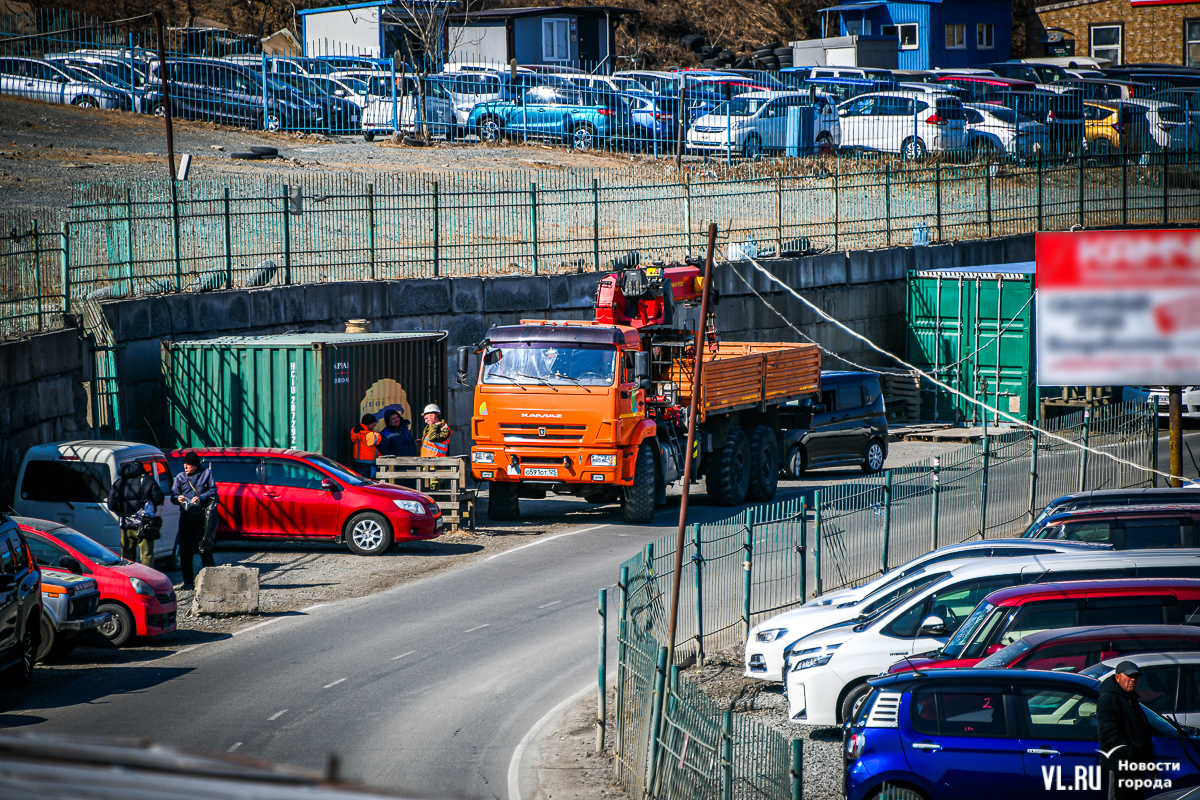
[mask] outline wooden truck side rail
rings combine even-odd
[[[709,414],[751,409],[765,411],[767,407],[815,394],[819,391],[820,371],[820,353],[816,345],[788,343],[721,343],[715,354],[705,348],[699,408],[699,421],[703,422]],[[670,377],[680,386],[680,404],[686,404],[689,400],[692,374],[691,365],[676,361]]]

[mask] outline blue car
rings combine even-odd
[[[569,141],[576,150],[589,150],[606,140],[631,137],[633,126],[628,105],[612,94],[586,93],[557,86],[542,85],[531,88],[518,100],[499,99],[477,104],[471,111],[467,121],[467,130],[476,131],[483,142],[496,142],[505,137],[521,136]]]
[[[1103,800],[1107,795],[1107,779],[1099,765],[1096,711],[1100,683],[1082,675],[1041,671],[966,669],[949,669],[920,673],[909,672],[871,679],[873,690],[843,731],[845,764],[844,787],[846,800],[866,800],[877,796],[887,785],[889,796],[928,800],[1045,800],[1067,796],[1080,800]],[[1200,785],[1200,773],[1184,748],[1196,748],[1197,738],[1185,743],[1182,733],[1155,713],[1146,710],[1152,729],[1156,762],[1170,765],[1158,775],[1174,788]],[[1197,731],[1184,727],[1189,738]]]

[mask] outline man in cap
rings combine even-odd
[[[439,419],[441,412],[439,405],[431,403],[424,408],[423,415],[425,425],[420,452],[420,457],[436,458],[445,457],[448,453],[448,442],[451,437],[452,432],[447,424]],[[434,479],[429,482],[429,489],[435,491],[438,487],[438,481]]]
[[[203,568],[216,565],[210,549],[200,549],[205,533],[207,505],[217,501],[217,490],[210,470],[203,467],[200,459],[195,451],[189,451],[184,455],[182,471],[176,476],[172,485],[171,501],[180,507],[178,535],[179,553],[182,575],[182,589],[193,589],[195,555],[199,553]]]
[[[1144,787],[1138,787],[1137,782],[1150,776],[1150,772],[1142,767],[1155,759],[1149,722],[1141,705],[1136,691],[1141,673],[1135,662],[1126,660],[1119,663],[1114,674],[1102,682],[1097,707],[1098,738],[1101,767],[1108,771],[1108,797],[1112,800],[1140,800],[1145,794]]]

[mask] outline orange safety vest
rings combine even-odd
[[[434,442],[423,438],[421,444],[420,457],[445,457],[448,453],[448,439],[443,442]]]
[[[352,443],[352,456],[354,460],[359,461],[375,462],[377,458],[377,446],[381,438],[379,434],[360,425],[353,429],[351,433]]]

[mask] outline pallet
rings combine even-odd
[[[377,479],[393,484],[403,481],[413,482],[415,490],[431,497],[437,503],[447,526],[456,531],[466,528],[475,533],[475,509],[476,489],[466,488],[467,470],[465,457],[453,456],[437,458],[413,457],[377,457]],[[438,482],[438,489],[430,489],[429,484],[435,478]]]
[[[920,422],[921,407],[920,378],[916,371],[898,370],[880,370],[880,380],[887,410],[888,422],[902,424],[914,424]]]

